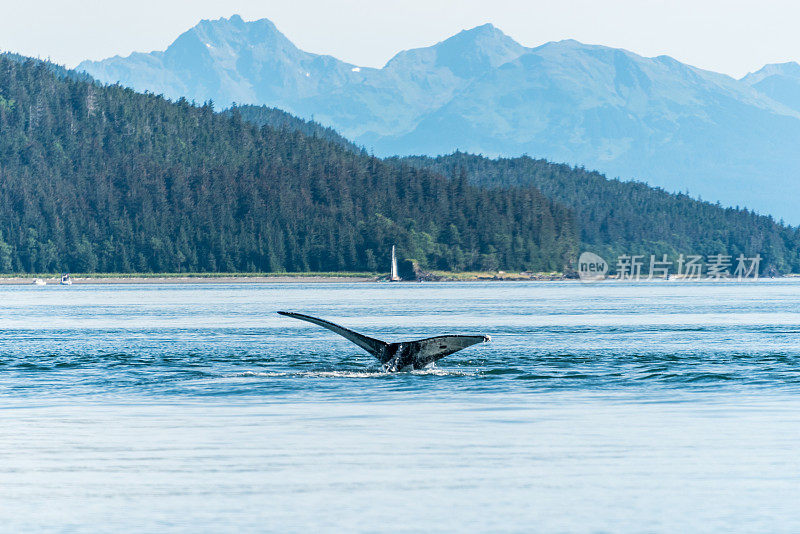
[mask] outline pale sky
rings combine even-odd
[[[198,21],[240,14],[246,21],[269,17],[292,42],[308,52],[326,53],[357,65],[379,67],[400,50],[430,45],[464,29],[490,22],[525,46],[536,46],[549,41],[573,38],[586,43],[624,48],[645,56],[668,55],[689,64],[739,77],[768,63],[800,61],[800,3],[796,0],[741,1],[737,0],[405,0],[397,1],[369,0],[223,0],[0,0],[0,49],[48,59],[72,68],[83,59],[97,59],[139,51],[161,50]]]

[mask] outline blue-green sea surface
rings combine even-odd
[[[526,283],[286,283],[276,284],[0,286],[0,530],[7,532],[313,532],[320,531],[419,532],[800,532],[800,283],[781,279],[754,282]],[[458,352],[421,371],[384,374],[377,360],[329,330],[276,315],[276,310],[298,311],[323,317],[379,339],[394,341],[451,333],[491,334],[493,341]]]

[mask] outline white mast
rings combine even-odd
[[[397,263],[395,249],[394,244],[392,247],[391,266],[390,281],[399,281],[400,279],[397,273]]]

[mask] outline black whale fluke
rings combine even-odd
[[[490,335],[457,335],[439,336],[418,340],[395,343],[389,343],[369,337],[322,319],[298,313],[279,311],[278,314],[313,323],[328,329],[344,337],[376,357],[384,366],[387,371],[396,371],[409,367],[420,369],[448,355],[478,343],[491,341]]]

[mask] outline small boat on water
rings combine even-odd
[[[46,281],[38,278],[34,280],[33,284],[37,286],[44,286],[46,285]]]
[[[72,285],[72,281],[69,274],[67,273],[62,274],[62,275],[60,283],[62,285]]]

